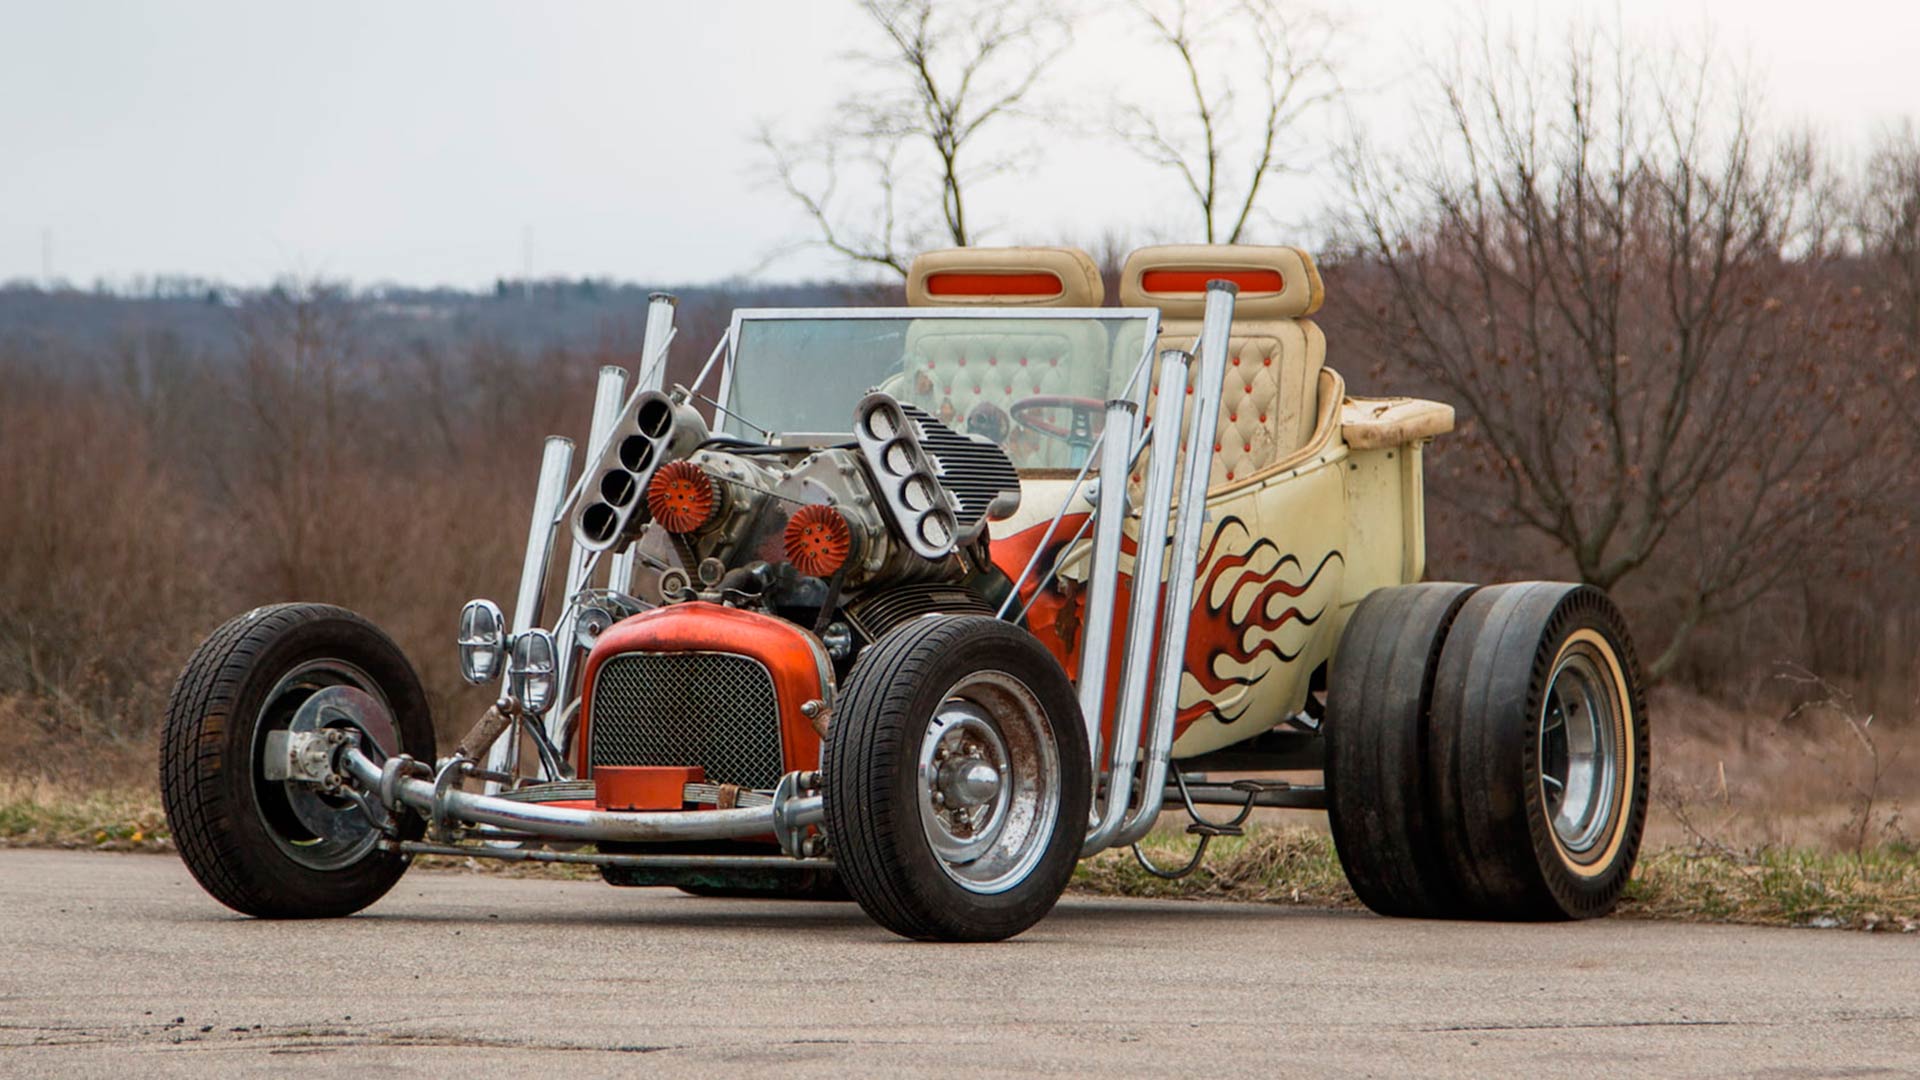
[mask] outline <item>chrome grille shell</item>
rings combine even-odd
[[[772,675],[764,664],[751,656],[716,651],[673,651],[669,652],[626,652],[608,658],[600,665],[593,684],[588,733],[589,766],[701,766],[709,782],[772,790],[785,771],[778,699]]]

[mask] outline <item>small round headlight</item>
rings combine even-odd
[[[477,599],[466,603],[461,615],[458,643],[463,679],[476,685],[493,681],[499,675],[506,644],[505,620],[499,607],[489,600]]]
[[[536,715],[544,714],[554,703],[556,685],[557,651],[555,641],[550,632],[536,628],[515,635],[511,646],[508,671],[510,692],[527,712]]]

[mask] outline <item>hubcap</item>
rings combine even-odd
[[[1015,677],[995,670],[971,674],[951,687],[927,725],[920,747],[917,778],[922,829],[938,863],[950,878],[967,890],[985,894],[1001,892],[1023,881],[1043,855],[1057,819],[1060,799],[1060,764],[1042,708],[1030,689]]]
[[[285,674],[266,696],[254,726],[252,774],[259,814],[273,842],[293,861],[314,870],[336,870],[355,863],[372,850],[380,837],[359,807],[346,798],[325,793],[309,782],[268,780],[262,775],[267,732],[278,730],[309,731],[336,728],[359,731],[362,750],[379,762],[400,748],[389,702],[373,679],[354,664],[327,657],[303,663]]]
[[[1620,756],[1625,707],[1616,694],[1605,657],[1589,642],[1577,642],[1565,652],[1553,671],[1539,721],[1538,742],[1541,795],[1557,840],[1578,862],[1591,853],[1610,832],[1619,800]]]

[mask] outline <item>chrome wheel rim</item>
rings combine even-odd
[[[355,665],[332,657],[305,661],[284,674],[266,696],[256,717],[250,754],[257,813],[275,845],[293,862],[316,871],[338,870],[362,860],[377,845],[380,836],[357,804],[339,796],[326,794],[310,783],[266,779],[263,771],[267,733],[292,728],[307,703],[326,690],[341,686],[368,694],[379,707],[359,714],[351,724],[336,719],[322,726],[348,727],[361,733],[361,748],[378,762],[398,750],[398,736],[392,722],[392,707],[376,681]]]
[[[1024,881],[1044,855],[1059,815],[1061,776],[1060,761],[1044,711],[1032,691],[1017,678],[996,670],[970,673],[948,690],[925,728],[918,755],[917,792],[923,833],[943,873],[963,888],[982,895],[1002,892]]]
[[[1566,650],[1553,670],[1538,722],[1538,755],[1542,802],[1558,843],[1576,859],[1591,854],[1610,833],[1619,802],[1624,702],[1619,701],[1606,659],[1592,643],[1578,642]]]

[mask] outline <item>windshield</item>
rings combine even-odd
[[[879,389],[922,408],[958,430],[986,436],[1002,446],[1019,469],[1079,467],[1101,425],[1103,403],[1112,397],[1140,395],[1128,385],[1159,322],[1153,309],[920,309],[752,310],[736,312],[729,369],[725,381],[723,430],[736,436],[760,439],[759,426],[790,442],[823,437],[850,438],[854,404],[870,389]]]

